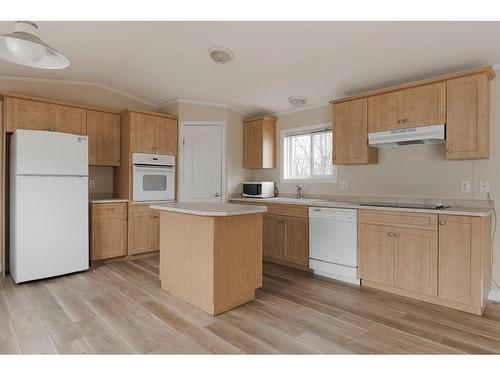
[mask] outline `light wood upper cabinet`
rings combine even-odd
[[[333,164],[344,165],[367,164],[376,164],[378,161],[378,150],[368,146],[368,98],[355,100],[333,104]]]
[[[396,229],[391,226],[374,225],[373,224],[358,224],[358,242],[359,278],[387,285],[393,285],[394,281],[394,252],[395,244],[393,240],[393,235]]]
[[[6,97],[5,100],[6,109],[5,114],[5,128],[7,132],[12,132],[17,129],[36,130],[48,130],[48,115],[47,106],[45,103],[36,101],[16,98]]]
[[[309,258],[308,245],[309,241],[308,234],[308,218],[290,217],[285,217],[285,241],[286,241],[284,250],[283,259],[288,262],[305,266],[308,266],[309,262]]]
[[[437,231],[414,229],[396,227],[395,232],[393,237],[395,242],[394,277],[394,285],[398,288],[414,292],[435,296],[437,295],[438,236]]]
[[[440,124],[444,124],[446,120],[445,116],[446,104],[446,86],[445,82],[438,83],[414,87],[403,90],[403,124],[405,128],[426,126]]]
[[[156,117],[156,149],[157,153],[162,154],[173,155],[177,155],[177,145],[178,137],[177,120],[173,119],[160,117]]]
[[[127,203],[114,203],[110,204],[91,204],[91,260],[99,260],[123,256],[127,255]]]
[[[368,98],[368,131],[373,132],[386,131],[401,128],[403,121],[403,91],[398,91],[374,96]]]
[[[134,112],[130,114],[130,152],[149,153],[156,153],[156,117],[152,115]]]
[[[458,78],[447,81],[447,117],[446,122],[447,138],[446,142],[447,158],[455,160],[466,159],[477,159],[489,157],[489,128],[490,96],[490,86],[488,77],[484,74]]]
[[[87,134],[89,138],[89,165],[95,165],[120,166],[120,115],[109,113],[90,110],[87,110]]]
[[[128,242],[128,254],[131,255],[139,254],[159,250],[159,213],[155,210],[151,209],[149,205],[135,204],[129,204],[129,211]]]
[[[65,106],[62,105],[48,104],[49,130],[54,131],[71,134],[82,135],[86,135],[86,110],[81,108]]]
[[[276,119],[272,117],[264,117],[260,118],[243,120],[243,168],[253,169],[276,168]]]

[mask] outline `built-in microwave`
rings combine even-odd
[[[242,197],[265,198],[269,198],[274,197],[275,193],[275,189],[274,182],[243,182],[243,190]]]
[[[169,155],[146,154],[140,153],[134,153],[132,156],[133,168],[133,200],[138,202],[153,201],[173,201],[175,198],[175,156]]]

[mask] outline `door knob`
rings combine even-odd
[[[220,197],[220,194],[218,192],[213,195],[216,197]]]

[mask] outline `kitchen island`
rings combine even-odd
[[[216,315],[255,299],[255,289],[262,287],[262,214],[268,210],[265,206],[252,206],[246,205],[194,202],[155,204],[150,207],[160,211],[160,272],[161,288],[212,315]]]

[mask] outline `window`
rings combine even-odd
[[[332,129],[331,124],[321,124],[310,127],[281,131],[282,159],[282,179],[291,181],[296,180],[304,181],[304,180],[336,182],[336,168],[332,163]]]

